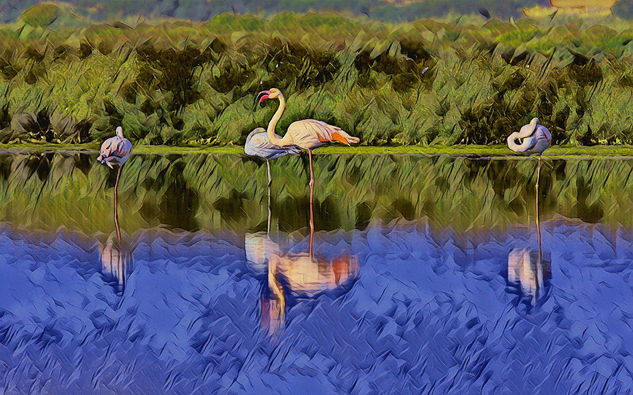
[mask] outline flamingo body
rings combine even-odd
[[[282,147],[271,143],[268,138],[265,129],[260,127],[255,129],[247,136],[244,151],[248,155],[261,157],[268,160],[278,158],[289,154],[294,155],[298,155],[302,152],[298,147],[292,146]],[[282,137],[278,136],[276,137],[280,138]]]
[[[322,121],[311,119],[307,119],[294,122],[289,126],[286,135],[290,141],[297,146],[308,150],[315,149],[332,142],[336,142],[348,145],[360,142],[358,138],[351,136],[340,128],[326,123]]]
[[[112,164],[117,164],[121,166],[127,161],[132,151],[132,145],[130,141],[123,136],[122,128],[119,126],[116,130],[116,136],[108,139],[103,143],[100,149],[100,154],[97,160],[101,163],[106,164],[108,167],[113,168]]]
[[[551,134],[545,126],[538,124],[538,118],[533,118],[530,124],[523,126],[519,132],[515,132],[510,135],[507,140],[508,146],[512,151],[531,155],[536,154],[541,154],[550,146],[551,140]]]
[[[316,258],[311,256],[307,253],[297,253],[299,254],[277,255],[271,255],[269,262],[269,267],[274,273],[268,275],[281,275],[289,292],[299,296],[314,296],[324,291],[334,289],[346,282],[357,277],[359,271],[358,266],[358,260],[356,256],[347,254],[342,255],[330,260]],[[269,282],[276,281],[269,276]],[[270,288],[277,288],[274,285]]]

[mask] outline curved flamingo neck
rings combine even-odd
[[[271,143],[280,146],[292,145],[287,141],[286,137],[279,139],[275,134],[275,128],[283,113],[284,112],[286,103],[283,95],[280,93],[278,97],[279,101],[279,105],[278,109],[272,118],[268,125],[267,132],[267,136],[270,142]]]
[[[285,314],[285,297],[281,285],[276,278],[276,264],[272,262],[269,262],[268,269],[268,282],[269,288],[276,297],[278,298],[280,306],[280,319],[283,323],[283,318]]]

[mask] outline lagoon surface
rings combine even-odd
[[[544,160],[540,176],[538,216],[536,209],[536,161],[412,156],[315,156],[314,233],[310,232],[309,194],[304,160],[284,157],[273,163],[269,207],[265,164],[237,155],[133,156],[123,170],[117,207],[121,236],[117,237],[113,211],[114,173],[94,163],[95,154],[0,154],[0,393],[330,393],[622,393],[633,389],[633,263],[632,187],[628,181],[633,165],[632,160]]]

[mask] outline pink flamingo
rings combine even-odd
[[[318,120],[311,119],[307,119],[294,122],[289,126],[285,135],[280,139],[275,133],[275,128],[285,109],[286,102],[284,97],[280,90],[275,87],[269,90],[260,92],[257,96],[260,103],[268,99],[278,99],[280,103],[278,109],[272,118],[268,125],[267,134],[269,142],[280,147],[297,146],[308,151],[310,167],[310,202],[312,202],[314,179],[312,161],[312,150],[332,142],[337,142],[348,145],[352,143],[356,144],[360,142],[359,138],[351,136],[340,128]]]
[[[130,141],[123,136],[123,130],[120,125],[116,130],[116,136],[108,139],[103,143],[100,149],[100,154],[97,159],[100,163],[105,164],[113,170],[112,164],[118,164],[118,170],[115,184],[114,199],[114,212],[117,235],[120,243],[120,234],[118,222],[117,204],[118,184],[122,167],[129,157],[132,151],[132,145]]]

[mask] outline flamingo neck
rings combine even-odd
[[[282,115],[285,109],[285,99],[281,93],[278,98],[279,100],[279,105],[278,109],[272,118],[268,125],[267,132],[267,136],[270,142],[271,143],[280,146],[292,145],[287,140],[285,135],[282,139],[276,136],[275,131],[276,126]]]
[[[276,278],[276,264],[269,261],[268,270],[268,282],[269,288],[278,299],[280,308],[280,321],[282,321],[285,314],[285,297],[281,286]]]

